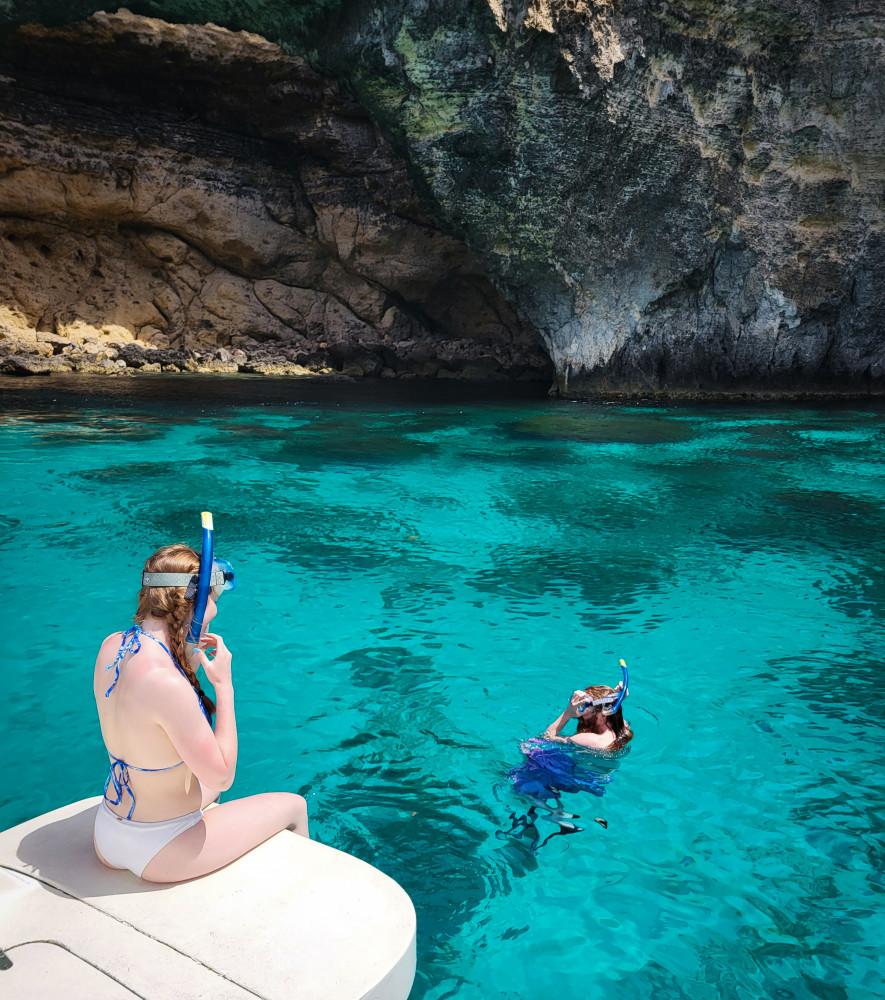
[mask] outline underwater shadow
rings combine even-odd
[[[496,832],[497,839],[504,841],[510,838],[532,854],[537,854],[552,838],[584,832],[588,828],[572,821],[580,819],[582,815],[565,810],[562,799],[565,793],[583,793],[602,798],[628,748],[616,753],[601,753],[535,737],[521,742],[523,761],[506,772],[513,791],[528,806],[528,810],[519,816],[515,810],[509,813],[510,828]],[[587,817],[604,828],[608,825],[604,817]],[[550,824],[550,832],[544,837],[545,824]]]

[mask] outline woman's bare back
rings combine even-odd
[[[142,642],[140,650],[124,656],[116,683],[110,696],[104,696],[114,681],[114,669],[104,669],[114,662],[123,639],[122,632],[107,637],[100,649],[94,669],[94,691],[103,740],[110,754],[129,765],[128,778],[136,802],[131,819],[140,822],[163,821],[201,808],[202,794],[199,782],[178,753],[165,731],[145,710],[148,690],[157,679],[155,672],[166,674],[171,671],[181,680],[183,697],[195,697],[185,689],[190,687],[163,649],[148,640]],[[127,816],[132,801],[124,790],[120,804],[109,803],[109,808],[121,817]],[[109,788],[109,797],[114,798],[113,788]],[[164,769],[147,772],[137,769]]]

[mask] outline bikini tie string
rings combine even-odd
[[[114,661],[105,668],[106,671],[115,668],[115,675],[112,683],[105,693],[105,697],[109,697],[119,679],[120,668],[123,658],[128,654],[134,652],[138,652],[141,648],[140,634],[142,634],[140,627],[136,624],[124,633],[121,645]]]
[[[135,798],[130,786],[128,768],[124,761],[113,757],[111,765],[104,787],[104,796],[110,805],[121,805],[124,791],[130,796],[131,804],[126,819],[130,821],[135,805]],[[116,798],[108,798],[108,789],[112,784]]]
[[[119,679],[120,668],[124,657],[128,654],[138,652],[141,648],[141,637],[145,636],[152,640],[164,650],[182,675],[193,688],[194,684],[189,676],[166,645],[159,639],[150,633],[143,630],[140,625],[136,624],[123,634],[121,646],[114,661],[105,668],[106,671],[115,668],[115,676],[113,682],[105,693],[105,697],[109,697]],[[211,722],[210,715],[203,702],[202,691],[199,687],[194,688],[202,712],[207,721]]]

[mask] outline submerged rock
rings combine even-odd
[[[588,412],[583,412],[576,415],[542,414],[516,422],[508,429],[515,436],[552,440],[604,444],[663,444],[689,441],[694,435],[694,429],[689,422],[665,417],[651,413],[608,417]]]

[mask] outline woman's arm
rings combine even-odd
[[[146,708],[152,711],[157,722],[163,729],[186,765],[205,787],[222,792],[230,788],[234,780],[238,750],[233,687],[231,680],[231,655],[220,636],[208,633],[201,642],[203,649],[198,648],[195,652],[215,690],[217,702],[215,733],[204,717],[193,689],[187,680],[177,673],[168,671],[154,675],[150,689],[145,691]],[[204,651],[215,649],[215,656],[211,661]]]
[[[233,784],[238,753],[238,740],[234,707],[234,691],[230,681],[225,685],[213,685],[217,699],[214,737],[225,766],[224,784],[212,784],[213,789],[224,792]]]
[[[575,715],[569,713],[568,707],[560,716],[559,718],[549,725],[542,735],[544,739],[550,740],[563,739],[559,735],[562,730]]]
[[[577,718],[581,714],[579,710],[582,704],[586,703],[588,699],[587,695],[584,691],[576,690],[573,694],[569,703],[558,719],[549,725],[543,734],[543,738],[549,740],[566,739],[558,735],[573,718]]]
[[[219,635],[207,632],[201,643],[195,650],[195,654],[200,661],[209,680],[215,691],[217,701],[214,737],[218,750],[225,765],[224,783],[211,786],[221,791],[227,790],[233,784],[238,753],[238,741],[234,705],[234,692],[231,677],[232,656]],[[214,657],[210,660],[206,653],[214,650]]]

